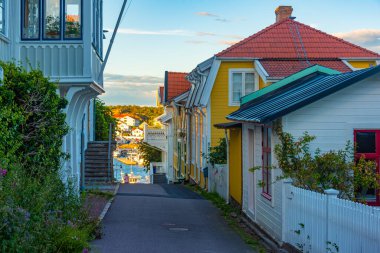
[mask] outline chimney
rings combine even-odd
[[[276,17],[276,22],[278,22],[288,18],[291,17],[292,12],[293,10],[292,6],[278,6],[275,11]]]

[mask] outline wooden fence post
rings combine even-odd
[[[289,178],[287,178],[282,181],[283,182],[282,187],[282,238],[281,238],[283,242],[287,242],[286,234],[288,229],[288,220],[286,216],[287,216],[287,202],[292,199],[291,194],[292,194],[290,188],[293,182],[293,180]]]
[[[330,216],[329,218],[330,214],[329,209],[332,207],[330,207],[332,200],[333,202],[335,198],[336,200],[339,193],[339,191],[334,189],[328,189],[323,192],[327,195],[326,202],[326,243],[326,248],[329,241],[330,242],[329,238],[329,234],[330,226],[329,228]]]

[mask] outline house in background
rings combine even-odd
[[[145,141],[149,144],[158,148],[162,151],[162,155],[163,167],[165,168],[167,180],[169,182],[177,182],[186,179],[187,172],[188,168],[186,166],[186,117],[185,104],[191,84],[186,79],[187,73],[177,72],[170,72],[166,71],[165,76],[164,89],[159,88],[160,97],[158,96],[159,101],[156,103],[161,103],[164,107],[164,114],[156,119],[162,123],[162,129],[148,128],[145,129]]]
[[[143,137],[144,135],[144,131],[138,128],[134,128],[136,129],[132,130],[132,136],[139,137]]]
[[[378,163],[380,146],[380,121],[378,116],[380,112],[380,66],[344,73],[340,73],[334,70],[315,65],[288,77],[279,82],[254,93],[247,97],[239,110],[227,116],[228,119],[243,123],[243,146],[244,188],[243,211],[254,221],[281,243],[285,240],[284,235],[289,231],[284,231],[284,190],[283,181],[276,181],[276,177],[281,175],[281,169],[269,169],[268,166],[278,167],[276,158],[273,154],[275,145],[279,143],[278,136],[273,129],[275,125],[282,126],[282,131],[292,134],[296,139],[306,131],[317,138],[310,144],[312,154],[319,148],[323,153],[332,150],[343,150],[348,141],[357,145],[356,155],[357,159],[364,154],[367,159],[372,159]],[[369,205],[380,205],[379,192],[369,190],[366,198]],[[263,168],[253,173],[247,169],[258,165]],[[260,181],[264,182],[263,187],[258,187]],[[378,166],[376,171],[380,173]]]
[[[227,185],[228,196],[237,202],[243,204],[243,210],[248,211],[253,205],[248,203],[248,199],[252,200],[252,189],[242,186],[248,184],[249,178],[244,176],[250,167],[241,163],[244,154],[240,151],[247,149],[243,144],[243,140],[247,140],[247,136],[239,124],[234,124],[224,117],[238,109],[244,99],[254,92],[272,85],[286,77],[316,64],[344,73],[376,65],[380,55],[360,47],[296,21],[291,16],[293,10],[291,6],[279,6],[275,11],[276,22],[268,27],[217,54],[212,58],[201,63],[189,74],[188,78],[192,84],[187,104],[191,117],[189,141],[191,141],[191,163],[197,163],[197,157],[201,157],[202,152],[207,154],[209,146],[216,146],[220,138],[227,138],[229,142]],[[265,193],[260,196],[266,204],[269,210],[277,198],[272,196],[271,189],[267,189]],[[266,220],[271,220],[273,230],[279,231],[277,226],[279,217],[266,216]],[[204,167],[203,160],[200,165],[196,165],[197,169]],[[215,174],[209,169],[209,179]]]
[[[15,60],[27,69],[41,69],[45,76],[58,83],[60,95],[66,98],[69,102],[65,111],[67,115],[66,121],[71,130],[64,139],[63,150],[70,154],[70,159],[63,164],[62,173],[64,182],[70,178],[79,186],[84,167],[84,152],[89,142],[94,140],[94,99],[104,92],[103,83],[103,74],[101,70],[103,62],[103,23],[102,0],[89,1],[73,0],[59,1],[37,0],[1,0],[0,5],[0,16],[2,20],[0,24],[0,60],[5,61]]]
[[[127,113],[122,114],[113,116],[119,121],[117,122],[123,123],[130,127],[135,127],[139,126],[141,121],[135,116],[131,115]]]

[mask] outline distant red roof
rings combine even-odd
[[[189,90],[191,86],[191,84],[186,78],[187,74],[189,73],[178,72],[166,72],[165,79],[165,88],[168,90],[165,90],[166,96],[166,102],[171,100],[175,97],[176,97]]]
[[[343,73],[352,71],[351,69],[340,60],[309,60],[309,64],[307,61],[291,60],[260,60],[260,62],[270,77],[275,78],[283,78],[300,71],[312,65],[317,64],[329,68],[337,70]]]
[[[164,99],[164,86],[160,86],[159,89],[159,100],[160,104],[162,104]]]
[[[268,59],[292,59],[305,58],[305,56],[310,59],[326,59],[353,58],[357,57],[364,58],[380,58],[380,55],[376,53],[333,36],[291,19],[286,19],[272,25],[249,37],[233,45],[220,53],[216,54],[217,57],[242,57]],[[303,54],[305,50],[306,55]]]

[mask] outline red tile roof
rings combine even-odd
[[[165,91],[167,96],[166,101],[170,101],[171,100],[175,97],[189,90],[191,86],[191,84],[186,78],[187,74],[189,73],[175,72],[166,72],[166,78],[165,82],[167,89],[167,91]]]
[[[294,73],[298,72],[312,65],[318,64],[319,65],[337,70],[341,72],[349,72],[352,70],[340,60],[309,60],[310,65],[306,61],[302,60],[303,61],[297,60],[260,60],[260,62],[270,77],[275,78],[283,78],[288,76]]]
[[[216,54],[217,57],[238,57],[276,59],[305,58],[302,48],[302,42],[308,58],[313,59],[352,58],[356,57],[365,58],[380,58],[380,55],[376,53],[353,44],[333,36],[291,19],[286,19],[272,25],[249,37],[233,45],[220,53]],[[300,35],[301,39],[297,36]]]

